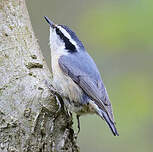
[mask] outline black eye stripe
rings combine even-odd
[[[60,30],[56,27],[56,32],[59,36],[60,35],[62,34]]]
[[[77,51],[75,45],[73,45],[65,35],[56,27],[56,32],[64,42],[65,43],[65,47],[68,51],[69,49],[69,52],[76,52]]]

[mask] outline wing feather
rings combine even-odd
[[[107,92],[104,86],[102,81],[98,70],[95,64],[89,55],[87,53],[87,55],[86,59],[80,60],[76,60],[76,56],[71,55],[71,57],[63,56],[60,57],[58,62],[61,69],[64,73],[70,77],[73,81],[79,85],[82,89],[96,104],[99,108],[108,113],[109,116],[112,122],[114,122],[114,119],[111,104],[108,97]],[[80,64],[80,61],[85,63]]]

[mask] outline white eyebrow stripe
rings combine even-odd
[[[65,37],[67,37],[72,44],[77,48],[78,48],[77,43],[72,39],[70,35],[65,29],[60,26],[57,26],[62,33],[63,33]]]

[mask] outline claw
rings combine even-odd
[[[53,95],[54,95],[58,92],[57,91],[53,86],[51,83],[50,85],[46,79],[45,82],[45,83]]]

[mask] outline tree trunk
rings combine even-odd
[[[51,79],[51,75],[49,71],[42,55],[36,39],[33,33],[29,17],[24,0],[0,0],[0,152],[7,152],[5,151],[14,152],[52,152],[79,151],[74,134],[72,127],[72,117],[68,115],[66,111],[62,107],[58,113],[57,111],[58,107],[56,100],[49,90],[45,83],[45,80],[49,81]]]

